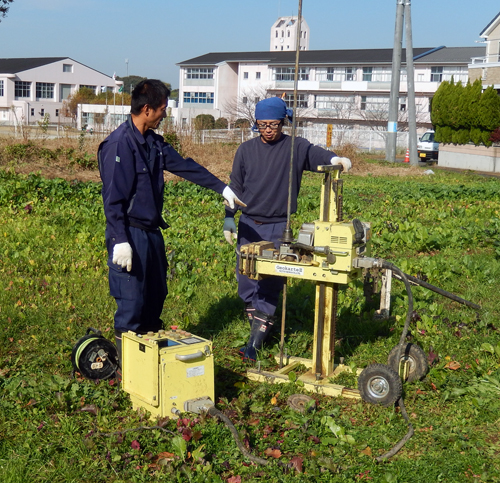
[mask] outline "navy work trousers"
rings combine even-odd
[[[145,333],[149,331],[157,331],[162,328],[162,322],[160,318],[167,292],[167,285],[166,281],[167,265],[163,236],[160,230],[148,231],[133,227],[127,227],[127,236],[133,251],[132,270],[128,272],[122,267],[112,263],[112,256],[113,244],[106,232],[106,242],[108,250],[109,283],[110,293],[115,299],[117,304],[117,309],[114,316],[115,332],[125,332],[131,330],[137,333]]]
[[[270,315],[274,315],[282,288],[285,281],[285,277],[267,277],[261,280],[253,280],[244,275],[239,274],[237,258],[236,274],[238,283],[238,293],[241,299],[246,303],[251,303],[254,308]],[[238,227],[238,252],[241,245],[265,240],[273,242],[276,248],[278,248],[286,226],[286,222],[262,224],[256,222],[244,214],[240,216]]]

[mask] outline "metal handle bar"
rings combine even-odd
[[[177,354],[175,356],[176,360],[183,361],[188,361],[200,358],[201,357],[204,355],[202,351],[198,351],[195,353],[185,355],[181,355]]]

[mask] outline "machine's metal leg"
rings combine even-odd
[[[337,302],[338,284],[328,283],[318,283],[316,286],[316,301],[315,314],[314,337],[312,370],[317,379],[327,376],[333,372],[335,335],[336,309]]]
[[[390,313],[390,304],[392,281],[392,270],[382,270],[381,283],[380,307],[378,311],[376,311],[375,316],[378,319],[385,319],[389,317]]]
[[[286,307],[287,289],[287,279],[286,277],[283,285],[282,306],[282,314],[281,327],[280,350],[280,357],[279,368],[282,369],[283,367],[284,340],[285,334]]]

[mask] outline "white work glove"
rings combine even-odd
[[[234,218],[230,217],[226,217],[224,220],[223,231],[224,236],[227,242],[231,245],[233,245],[233,239],[237,239],[237,230]]]
[[[113,264],[121,265],[122,269],[126,267],[128,272],[130,272],[132,268],[132,261],[133,251],[128,241],[123,243],[119,243],[114,246],[112,260]]]
[[[352,164],[349,158],[343,157],[333,157],[330,162],[333,165],[339,164],[343,166],[343,171],[347,172],[348,171],[349,171],[352,166]]]
[[[222,195],[225,199],[225,204],[226,204],[232,209],[236,208],[235,207],[235,203],[241,206],[246,207],[246,203],[245,205],[236,195],[231,189],[228,185],[227,185],[223,191]]]

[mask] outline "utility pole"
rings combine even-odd
[[[418,167],[417,137],[416,126],[416,112],[415,95],[414,72],[412,36],[411,13],[411,0],[407,0],[404,6],[405,28],[406,60],[407,75],[408,113],[409,145],[409,150],[410,164]]]
[[[389,103],[389,109],[386,146],[386,160],[395,162],[397,138],[397,128],[399,96],[401,66],[402,44],[404,9],[404,4],[405,0],[397,0],[396,22],[392,64],[391,89]]]

